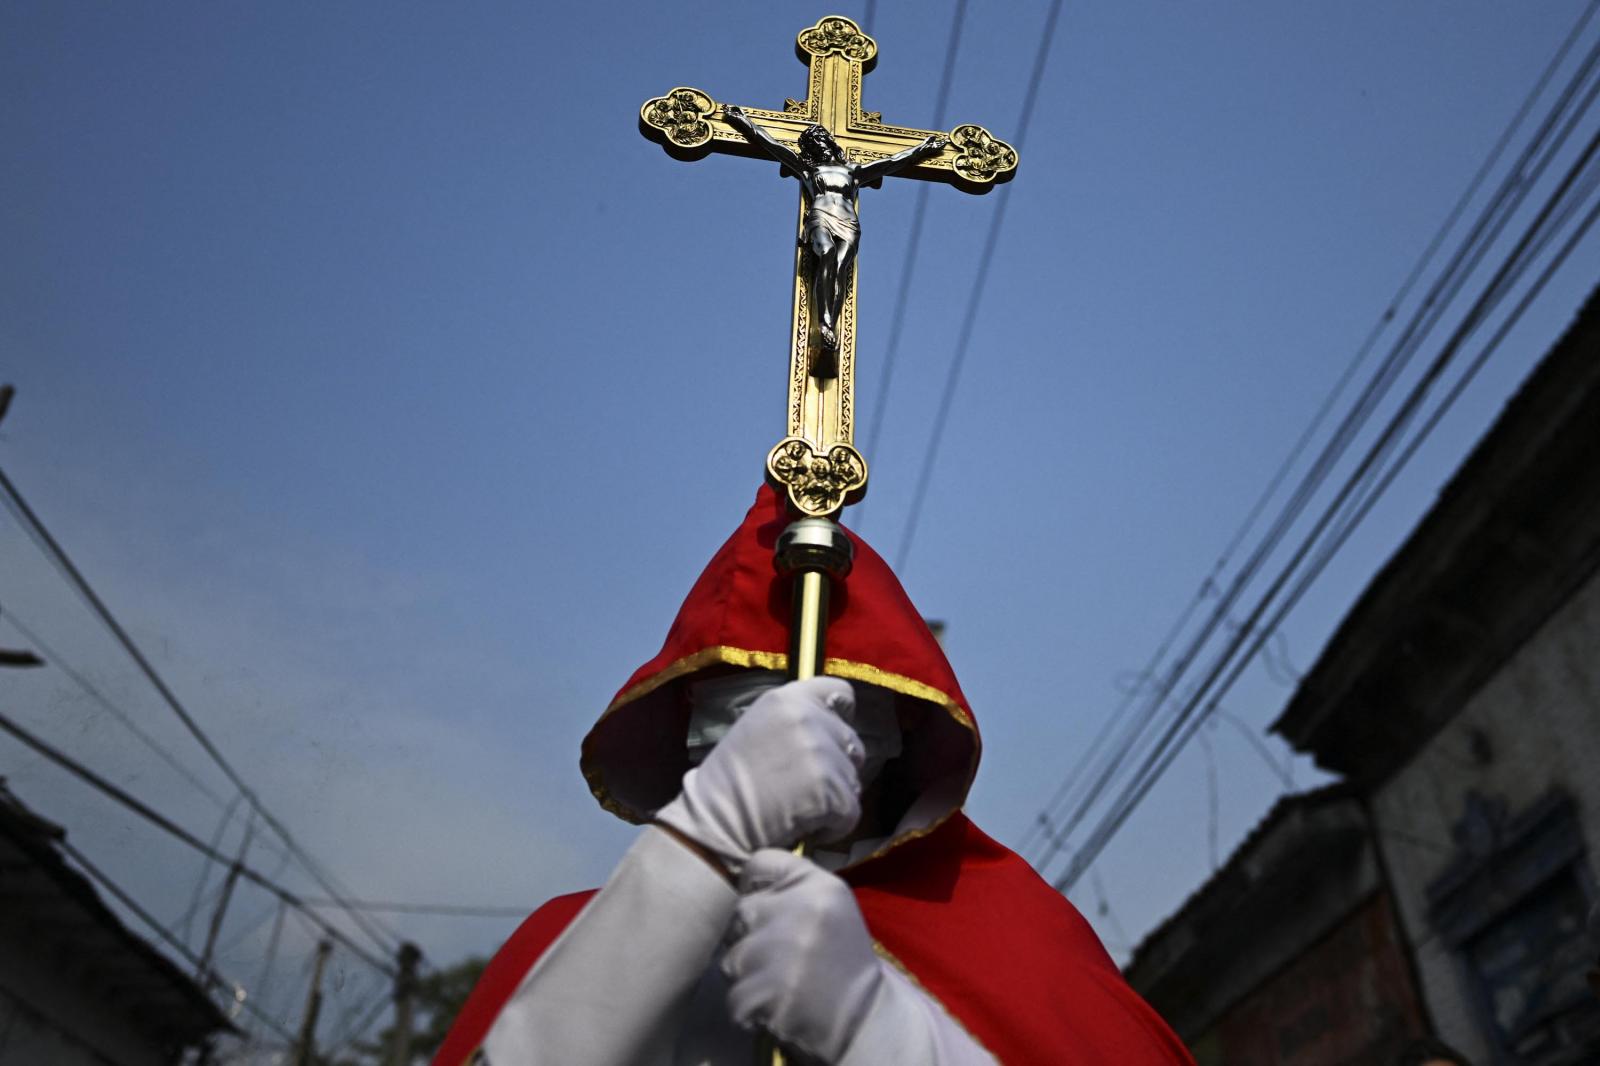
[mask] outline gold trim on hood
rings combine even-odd
[[[850,869],[879,857],[898,846],[932,833],[961,808],[975,774],[982,744],[970,714],[948,694],[928,684],[866,664],[838,658],[826,658],[824,674],[871,684],[938,706],[972,735],[972,751],[961,795],[962,799],[929,825],[897,835],[861,859],[846,865]],[[787,653],[746,649],[718,644],[684,656],[619,694],[596,720],[596,726],[617,711],[668,683],[712,665],[725,665],[748,669],[787,671]],[[595,727],[591,727],[583,742],[580,757],[580,768],[593,796],[605,810],[632,824],[648,824],[650,816],[614,799],[592,759],[590,743]]]

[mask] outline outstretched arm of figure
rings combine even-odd
[[[751,143],[761,148],[799,177],[804,173],[804,166],[796,152],[773,137],[766,130],[752,122],[742,109],[735,105],[724,105],[722,117]]]
[[[861,739],[843,720],[854,708],[850,684],[835,678],[818,678],[783,686],[757,699],[700,766],[685,775],[683,793],[660,812],[623,858],[607,882],[532,967],[493,1024],[482,1047],[491,1066],[555,1063],[561,1066],[658,1066],[667,1062],[694,990],[728,928],[738,899],[733,884],[750,854],[763,847],[785,847],[807,838],[833,839],[848,833],[859,817]]]
[[[916,145],[886,158],[860,165],[856,169],[857,179],[860,184],[870,184],[895,173],[915,163],[938,154],[949,143],[942,135],[932,135]]]

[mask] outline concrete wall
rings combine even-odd
[[[1450,830],[1461,820],[1466,789],[1505,800],[1513,817],[1556,787],[1575,801],[1591,884],[1600,879],[1600,634],[1600,573],[1590,578],[1468,701],[1456,717],[1372,795],[1374,827],[1393,875],[1401,922],[1414,949],[1425,998],[1441,1037],[1480,1063],[1494,1062],[1454,956],[1430,925],[1426,886],[1437,879],[1459,850]]]
[[[171,1062],[129,1023],[117,1004],[97,987],[91,971],[95,960],[75,960],[33,941],[16,923],[0,920],[0,1066],[162,1066]]]

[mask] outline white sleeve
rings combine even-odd
[[[679,1022],[695,987],[725,933],[738,895],[707,863],[659,829],[650,826],[630,848],[603,887],[531,969],[492,1026],[483,1047],[491,1066],[550,1064],[568,1066],[652,1066],[669,1063]]]
[[[883,963],[884,976],[870,1010],[837,1066],[868,1066],[885,1063],[916,1063],[920,1066],[998,1066],[998,1062],[941,1005],[892,965]]]

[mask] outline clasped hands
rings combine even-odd
[[[682,794],[657,814],[656,822],[716,859],[740,892],[721,966],[730,983],[727,1006],[734,1021],[747,1028],[764,1028],[784,1042],[828,1063],[839,1062],[884,987],[885,971],[848,884],[788,849],[803,840],[833,841],[848,834],[859,820],[864,746],[849,722],[855,702],[849,683],[837,678],[815,678],[775,688],[753,703],[701,765],[686,774]]]

